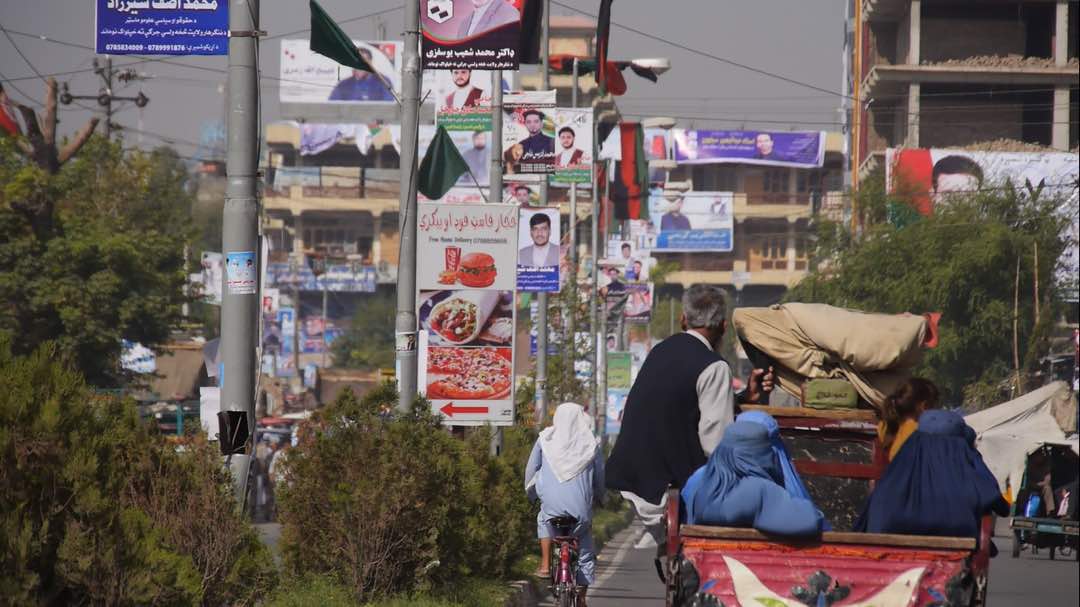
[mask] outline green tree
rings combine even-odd
[[[332,353],[335,366],[371,370],[394,366],[395,355],[394,344],[394,318],[396,311],[396,300],[392,291],[383,291],[370,295],[359,303],[348,331],[332,344]]]
[[[190,195],[183,188],[188,174],[172,151],[124,151],[119,144],[92,137],[79,155],[60,167],[30,161],[19,149],[20,140],[0,140],[0,298],[7,303],[0,312],[0,332],[9,336],[14,352],[25,355],[47,341],[55,341],[60,353],[72,360],[94,386],[118,385],[122,377],[118,362],[123,338],[152,346],[164,342],[179,323],[186,282],[183,249],[191,234],[189,226]]]
[[[1054,281],[1056,264],[1067,243],[1062,229],[1068,219],[1059,211],[1060,201],[1044,193],[1004,189],[952,200],[932,216],[909,221],[900,228],[884,221],[887,214],[896,218],[895,201],[887,200],[880,186],[863,193],[860,206],[873,221],[858,240],[840,236],[843,228],[826,222],[818,226],[817,268],[785,296],[788,301],[820,302],[862,310],[887,313],[941,312],[940,344],[927,352],[917,372],[942,385],[950,402],[976,408],[993,404],[981,386],[995,386],[1013,373],[1013,305],[1017,268],[1019,263],[1019,338],[1022,369],[1031,369],[1046,351],[1047,336],[1060,309],[1060,288]],[[1035,325],[1033,289],[1036,273],[1033,254],[1038,247],[1041,320]]]

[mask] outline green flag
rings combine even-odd
[[[443,126],[439,126],[434,137],[429,145],[419,168],[417,189],[426,197],[433,200],[441,198],[457,182],[460,177],[468,171],[468,166],[449,135]]]
[[[371,73],[376,73],[368,60],[363,57],[351,39],[329,16],[315,0],[310,0],[311,25],[310,50],[333,60],[340,64]]]

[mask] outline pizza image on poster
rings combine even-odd
[[[463,348],[453,347],[430,347],[427,352],[426,375],[426,394],[429,399],[486,400],[497,400],[509,397],[512,386],[512,352],[510,348],[482,347]]]

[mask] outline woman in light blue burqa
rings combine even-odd
[[[780,460],[786,459],[786,452],[779,455],[767,428],[771,419],[744,418],[745,413],[726,429],[722,440],[705,465],[691,476],[682,491],[687,523],[739,527],[751,527],[766,533],[789,536],[811,536],[820,534],[825,525],[824,517],[810,499],[793,493],[804,489],[800,481],[790,489],[786,489],[784,467]],[[798,478],[793,468],[791,474]]]

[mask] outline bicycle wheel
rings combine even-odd
[[[576,607],[575,592],[569,588],[563,588],[559,595],[558,607]]]

